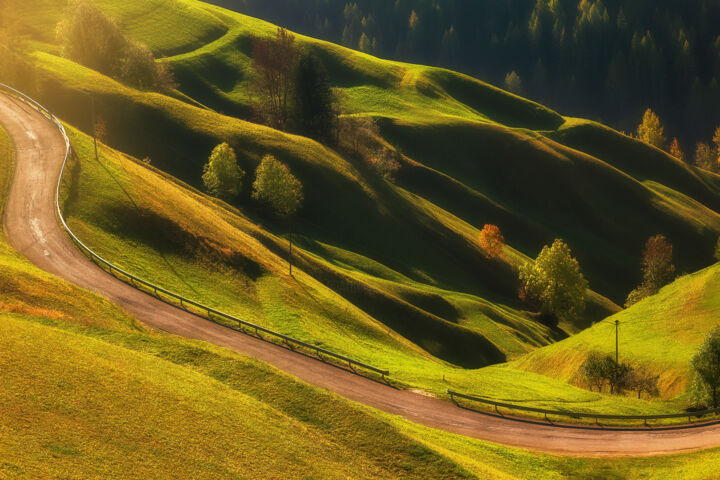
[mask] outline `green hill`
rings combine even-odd
[[[708,332],[717,325],[720,312],[720,299],[717,294],[720,289],[720,265],[716,265],[696,273],[682,277],[663,289],[658,295],[649,298],[568,339],[535,351],[512,363],[513,368],[527,370],[570,382],[578,382],[580,367],[591,350],[606,353],[615,352],[615,321],[620,321],[619,348],[621,360],[646,367],[660,376],[659,386],[665,396],[670,397],[684,392],[690,376],[690,361]]]
[[[321,58],[342,95],[345,114],[377,118],[383,139],[404,155],[396,183],[381,179],[363,163],[316,142],[249,122],[252,36],[273,34],[276,26],[199,2],[134,1],[125,6],[103,0],[96,4],[118,18],[128,35],[149,45],[158,56],[166,55],[181,87],[171,96],[135,90],[59,56],[59,46],[47,30],[62,17],[62,8],[43,8],[34,0],[12,5],[34,40],[34,62],[45,78],[42,102],[79,130],[90,131],[90,94],[108,125],[107,144],[136,158],[149,158],[155,169],[106,149],[100,166],[92,162],[86,138],[76,130],[72,137],[82,162],[66,208],[74,228],[89,244],[128,270],[231,313],[391,370],[398,381],[441,393],[453,380],[457,389],[474,390],[488,377],[504,399],[522,393],[504,368],[492,368],[477,376],[477,368],[513,359],[559,339],[561,334],[535,322],[517,299],[517,267],[558,236],[566,240],[577,255],[591,286],[585,320],[562,328],[572,334],[617,311],[627,292],[639,282],[639,255],[646,238],[662,232],[675,244],[678,269],[690,272],[708,264],[719,229],[720,184],[714,176],[690,168],[659,151],[592,122],[565,118],[546,108],[466,76],[445,70],[386,61],[299,35],[298,42]],[[295,223],[300,271],[295,280],[284,276],[287,225],[267,217],[245,193],[230,207],[194,192],[209,151],[222,140],[236,148],[242,168],[250,173],[267,152],[286,162],[305,185],[306,202]],[[503,263],[486,259],[476,241],[484,223],[499,224],[508,242]],[[537,392],[555,392],[549,398],[582,398],[581,403],[604,404],[606,399],[539,376]],[[34,8],[44,11],[38,18],[26,14]]]

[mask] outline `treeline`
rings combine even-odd
[[[501,2],[482,0],[470,2],[463,0],[351,0],[344,2],[321,0],[214,0],[218,4],[275,22],[297,31],[385,57],[453,68],[498,84],[508,81],[509,88],[569,114],[589,116],[629,131],[648,105],[664,119],[671,131],[676,132],[682,144],[692,148],[698,140],[711,137],[713,127],[720,124],[720,67],[720,2],[705,0],[682,2],[669,0],[508,0]]]

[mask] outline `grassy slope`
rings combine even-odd
[[[72,228],[103,256],[113,258],[119,265],[192,298],[199,298],[213,306],[258,323],[391,370],[393,378],[401,383],[440,394],[447,389],[482,392],[491,397],[575,410],[634,412],[644,411],[669,412],[677,408],[676,404],[612,398],[578,389],[540,375],[524,374],[525,382],[517,383],[517,371],[504,366],[475,369],[460,369],[427,353],[436,349],[442,352],[442,341],[432,345],[432,338],[415,343],[379,322],[366,312],[378,307],[394,309],[406,298],[440,314],[448,308],[460,315],[456,323],[484,332],[489,337],[507,342],[506,349],[518,348],[518,334],[527,342],[538,335],[533,326],[519,323],[513,310],[504,311],[477,298],[450,292],[441,292],[418,285],[414,288],[397,273],[376,265],[368,265],[390,280],[379,280],[355,269],[350,263],[371,262],[345,252],[332,252],[333,263],[307,253],[301,253],[301,268],[292,279],[287,276],[283,256],[286,250],[277,247],[277,238],[259,228],[237,211],[186,187],[160,172],[104,147],[100,164],[92,160],[90,139],[74,130],[71,136],[81,161],[72,201],[65,202]],[[364,312],[319,281],[317,277],[354,299],[355,293],[366,304]],[[383,297],[363,294],[376,288],[382,282],[382,291],[393,293],[393,307],[388,307]],[[453,337],[456,345],[466,345],[473,339]],[[162,237],[148,236],[148,231],[162,231]],[[416,316],[409,319],[416,322],[427,321],[426,317]],[[458,332],[457,326],[445,321],[451,332]],[[399,314],[414,315],[415,310],[402,310]],[[438,335],[450,335],[455,333],[435,330]]]
[[[590,351],[596,350],[605,353],[614,352],[615,319],[620,321],[619,349],[621,358],[632,363],[643,365],[660,375],[660,386],[666,396],[678,395],[684,391],[688,381],[690,360],[704,339],[707,332],[717,325],[720,311],[720,297],[716,294],[720,288],[720,266],[716,265],[696,273],[682,277],[663,289],[658,295],[649,298],[618,314],[566,340],[533,352],[513,363],[514,367],[543,374],[567,381],[576,381],[579,369]]]
[[[360,166],[310,141],[209,112],[160,95],[136,92],[51,54],[53,47],[37,57],[53,88],[45,103],[79,126],[87,124],[85,89],[94,92],[112,130],[109,142],[137,155],[152,157],[155,165],[195,184],[203,161],[213,144],[226,139],[238,148],[244,168],[250,171],[265,152],[273,152],[289,163],[305,184],[309,199],[299,223],[305,238],[304,270],[336,292],[316,283],[321,299],[334,307],[308,308],[306,298],[284,307],[278,299],[287,299],[276,278],[251,278],[243,263],[224,270],[222,279],[239,277],[251,293],[240,297],[234,284],[219,292],[204,292],[187,282],[185,269],[191,269],[199,285],[222,283],[217,271],[191,260],[186,249],[187,232],[194,229],[157,204],[148,219],[119,204],[123,195],[76,211],[97,243],[114,242],[125,264],[187,294],[208,293],[206,300],[274,326],[377,363],[398,365],[401,378],[439,392],[446,386],[439,380],[449,367],[436,359],[464,366],[476,366],[516,356],[551,340],[551,334],[514,310],[515,266],[558,234],[569,239],[594,283],[617,298],[633,283],[634,262],[644,239],[658,228],[683,245],[709,244],[719,226],[715,212],[717,183],[679,165],[666,156],[601,127],[573,120],[565,123],[556,113],[453,72],[385,61],[303,37],[300,42],[322,56],[335,82],[346,90],[345,108],[352,113],[383,116],[384,133],[409,155],[397,187],[378,181]],[[193,51],[201,35],[178,30],[162,37],[183,53],[170,59],[186,94],[219,110],[242,113],[247,110],[248,55],[251,35],[272,32],[273,27],[263,22],[194,3],[228,33]],[[475,243],[477,228],[487,221],[500,224],[510,242],[507,265],[500,267],[481,256]],[[127,238],[137,221],[166,222],[181,237],[170,263],[157,238]],[[510,383],[513,370],[493,367],[482,372],[502,398],[523,398],[528,393]],[[599,397],[578,390],[558,396],[559,385],[539,378],[535,383],[548,401],[604,403]],[[157,34],[142,17],[119,13],[129,32],[152,45]],[[681,248],[680,268],[700,264],[706,255],[702,248]],[[240,203],[249,220],[281,233],[284,228],[263,217],[244,200]],[[264,230],[245,230],[275,255],[281,251],[276,238]],[[470,371],[453,370],[448,379],[458,378],[457,387],[480,387],[482,381]],[[203,240],[235,248],[239,232],[216,231]],[[608,300],[594,294],[591,309],[593,319],[617,309]],[[372,346],[385,327],[391,328],[389,349],[379,353]],[[133,2],[127,11],[153,9],[153,1]],[[417,379],[415,371],[427,361],[436,366]],[[347,341],[346,310],[363,321],[350,320],[351,341]],[[278,274],[281,262],[266,254],[258,263],[273,263]],[[197,235],[190,235],[191,253],[197,254]],[[536,181],[539,177],[560,180],[551,186]],[[395,350],[411,351],[407,365]],[[602,142],[592,141],[598,130],[607,137]],[[142,249],[148,260],[131,261]],[[274,304],[258,315],[258,304]],[[585,148],[598,157],[590,157],[575,150]],[[547,130],[546,138],[526,128]],[[453,161],[438,161],[453,150]],[[601,151],[596,145],[614,145],[613,149]],[[497,185],[514,184],[513,193]],[[621,155],[625,148],[634,149],[632,156]],[[343,198],[343,202],[327,202],[327,198]],[[364,222],[346,222],[348,215]],[[351,307],[336,293],[354,302]]]
[[[574,479],[613,478],[647,478],[647,474],[702,480],[711,478],[720,453],[716,450],[682,456],[625,460],[589,460],[540,455],[436,431],[365,409],[303,385],[259,363],[208,345],[151,333],[122,312],[93,295],[69,285],[29,265],[0,239],[0,263],[4,278],[22,279],[22,289],[3,290],[0,314],[4,334],[0,338],[2,378],[0,400],[7,415],[0,416],[0,476],[17,479],[62,476],[66,478],[285,478],[289,470],[298,478],[440,478],[555,479],[571,475]],[[0,128],[0,184],[7,185],[12,172],[8,153],[11,145]]]

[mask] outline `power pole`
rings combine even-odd
[[[615,334],[616,332],[615,339],[616,349],[615,356],[616,364],[619,363],[618,339],[619,325],[619,320],[615,320]]]
[[[95,97],[91,93],[91,120],[92,124],[91,126],[93,135],[94,143],[94,149],[96,161],[99,161],[97,142],[97,130],[95,108]]]

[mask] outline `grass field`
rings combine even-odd
[[[0,368],[3,372],[0,402],[6,415],[0,415],[0,476],[14,479],[59,477],[68,478],[285,478],[289,470],[298,478],[460,478],[543,479],[648,478],[652,475],[702,480],[712,478],[720,451],[647,459],[594,460],[541,455],[436,431],[361,407],[305,385],[258,362],[200,342],[193,342],[151,332],[102,299],[53,277],[28,264],[0,239],[0,262],[3,285],[13,278],[20,287],[2,290],[0,314],[4,334],[0,337]],[[0,128],[0,180],[6,184],[11,171],[8,139]],[[0,191],[0,205],[4,203],[5,188]]]
[[[191,0],[170,2],[172,14],[161,15],[167,5],[156,0],[135,0],[124,5],[102,1],[97,4],[120,20],[129,35],[148,44],[172,66],[181,88],[173,97],[137,91],[62,58],[54,39],[37,33],[36,65],[47,78],[43,102],[70,124],[88,132],[90,94],[109,127],[108,144],[136,158],[150,158],[158,172],[106,149],[100,166],[89,160],[87,142],[78,131],[73,137],[83,156],[77,200],[66,205],[76,231],[98,250],[127,269],[185,295],[262,324],[391,370],[399,381],[438,393],[449,387],[507,399],[532,399],[543,404],[658,412],[677,408],[677,403],[653,403],[611,399],[568,386],[564,377],[527,376],[532,390],[513,384],[514,366],[482,367],[517,359],[564,336],[532,321],[517,299],[517,267],[558,236],[568,241],[590,281],[588,315],[576,324],[561,326],[570,335],[612,314],[639,280],[639,256],[646,238],[662,232],[675,244],[679,271],[693,271],[710,263],[712,247],[720,230],[720,181],[683,165],[667,155],[595,123],[563,117],[549,109],[451,71],[383,60],[299,35],[297,42],[323,59],[333,84],[343,90],[343,109],[347,114],[375,116],[383,137],[403,153],[403,165],[395,184],[381,179],[360,162],[310,140],[248,122],[251,36],[273,34],[273,25]],[[232,207],[193,192],[210,150],[223,140],[237,149],[241,166],[250,173],[266,152],[288,163],[305,186],[306,202],[295,224],[299,246],[299,273],[294,280],[284,275],[287,226],[270,218],[249,199],[248,188]],[[508,241],[504,262],[487,260],[476,241],[484,223],[498,223]],[[39,33],[61,17],[62,8],[47,8],[28,28]],[[17,10],[44,7],[43,1],[31,0]]]

